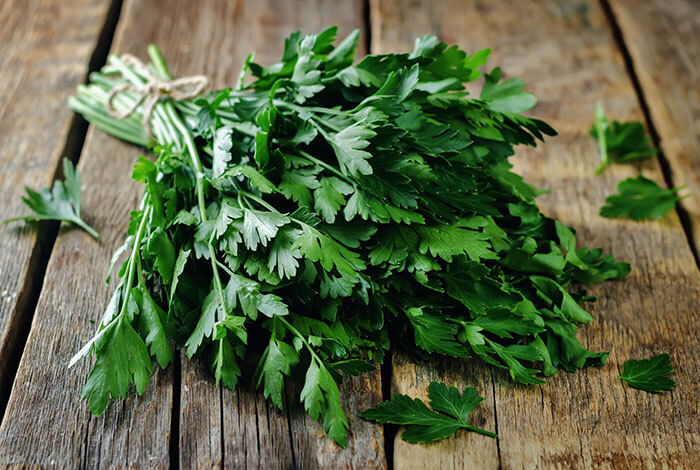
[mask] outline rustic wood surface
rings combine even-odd
[[[130,179],[130,168],[141,151],[89,128],[80,160],[85,217],[103,236],[98,242],[79,230],[62,227],[50,256],[40,293],[42,264],[53,241],[49,230],[0,228],[0,402],[5,364],[22,351],[22,322],[34,317],[0,429],[0,468],[48,467],[53,468],[384,468],[391,462],[397,468],[694,468],[700,460],[699,398],[700,340],[692,322],[698,317],[700,277],[676,211],[658,221],[641,223],[603,219],[596,212],[619,180],[640,172],[662,184],[664,180],[658,161],[612,166],[600,177],[592,177],[598,159],[595,142],[587,135],[596,101],[604,102],[612,119],[643,119],[640,103],[612,30],[619,24],[664,154],[672,171],[672,181],[698,193],[697,68],[697,3],[687,0],[638,2],[611,0],[612,24],[598,1],[371,0],[368,12],[362,0],[335,2],[325,0],[153,1],[124,0],[112,50],[144,56],[147,43],[159,43],[175,76],[204,73],[220,88],[234,82],[245,55],[253,49],[260,64],[278,61],[284,37],[297,28],[310,33],[337,23],[342,34],[371,25],[371,52],[408,51],[417,35],[434,34],[469,51],[492,47],[492,66],[501,65],[506,76],[522,76],[541,101],[531,113],[552,123],[561,134],[537,149],[520,149],[514,163],[529,182],[552,191],[538,200],[544,211],[577,229],[581,244],[601,247],[633,265],[631,276],[590,289],[600,300],[589,306],[597,321],[581,330],[580,340],[594,350],[612,350],[606,366],[553,377],[546,386],[515,386],[504,373],[475,360],[425,363],[396,351],[388,369],[391,390],[425,398],[430,379],[478,389],[485,398],[473,413],[474,424],[499,434],[498,440],[460,431],[454,437],[429,445],[409,445],[396,436],[385,452],[384,429],[356,418],[358,412],[382,400],[382,379],[379,372],[343,383],[341,393],[351,426],[347,450],[341,450],[325,437],[321,426],[306,415],[291,384],[282,414],[251,387],[249,368],[237,392],[216,388],[206,365],[180,356],[176,364],[155,374],[143,395],[111,403],[103,417],[93,418],[79,395],[91,365],[85,360],[69,371],[64,366],[81,344],[91,336],[112,289],[102,282],[112,250],[122,241],[130,211],[137,206],[142,189]],[[65,99],[84,76],[110,4],[106,0],[8,1],[0,3],[0,163],[0,219],[25,213],[18,197],[21,185],[49,185],[63,152],[81,148],[83,135],[65,106]],[[678,385],[673,392],[654,395],[627,388],[617,377],[625,360],[670,352]],[[698,239],[697,199],[684,201]]]
[[[520,149],[515,160],[516,168],[529,182],[552,191],[538,200],[543,211],[577,229],[580,243],[601,248],[632,264],[632,274],[622,282],[609,282],[591,289],[600,299],[589,307],[597,321],[581,330],[580,340],[594,350],[612,350],[606,366],[569,374],[562,372],[541,387],[514,386],[505,373],[492,369],[494,381],[483,383],[481,392],[495,394],[495,405],[486,404],[484,412],[496,414],[498,449],[486,437],[458,434],[450,440],[468,452],[452,452],[450,441],[426,446],[407,445],[397,438],[394,445],[394,462],[397,468],[463,468],[473,465],[494,468],[523,468],[548,467],[571,468],[610,467],[620,468],[695,467],[700,460],[700,428],[698,418],[699,336],[695,327],[700,303],[700,277],[675,211],[655,223],[604,219],[596,215],[606,196],[614,192],[617,181],[640,172],[664,185],[659,163],[654,160],[635,165],[615,165],[599,177],[592,176],[598,160],[595,141],[588,136],[595,101],[605,102],[610,115],[622,120],[643,118],[638,100],[605,15],[598,2],[536,1],[447,1],[419,2],[378,0],[371,3],[373,52],[409,50],[416,35],[432,34],[472,51],[490,46],[493,50],[491,63],[501,65],[506,75],[524,77],[529,88],[541,99],[531,114],[549,121],[561,134],[538,149]],[[625,360],[669,351],[676,367],[674,392],[655,395],[628,389],[617,377]],[[429,380],[435,376],[432,365],[409,362],[397,354],[392,381],[394,391],[423,396]],[[449,377],[461,387],[480,383],[471,377]]]
[[[700,247],[700,3],[696,0],[649,0],[642,2],[630,0],[610,0],[610,4],[631,57],[634,71],[638,79],[655,129],[660,139],[660,147],[669,164],[674,185],[687,185],[690,197],[681,202],[687,211],[695,248]]]
[[[7,0],[0,3],[0,166],[0,221],[29,213],[18,195],[26,184],[33,187],[50,185],[62,156],[75,151],[77,126],[65,104],[66,97],[85,76],[110,4],[107,0]],[[40,229],[20,222],[0,228],[0,413],[11,387],[11,363],[21,351],[23,331],[31,320],[33,304],[42,278],[36,271],[42,270],[47,252],[47,231],[55,230],[55,224],[46,224]]]

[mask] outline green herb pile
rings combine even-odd
[[[574,231],[540,213],[534,201],[538,192],[510,170],[509,158],[517,145],[530,145],[555,131],[544,122],[521,115],[537,102],[519,79],[502,80],[499,68],[486,75],[480,97],[467,95],[464,84],[478,79],[489,55],[488,49],[469,55],[432,37],[418,38],[411,53],[370,55],[353,65],[357,31],[334,47],[336,27],[315,35],[292,34],[285,42],[282,62],[264,67],[248,59],[235,87],[183,101],[160,100],[151,118],[152,142],[141,123],[143,107],[121,121],[108,113],[108,91],[123,83],[142,84],[146,79],[116,56],[76,94],[69,106],[111,135],[150,148],[155,159],[139,158],[132,177],[145,185],[141,207],[133,212],[126,242],[115,254],[113,263],[129,254],[118,273],[115,290],[95,336],[73,359],[97,356],[83,393],[94,413],[102,413],[111,397],[124,396],[132,382],[141,394],[152,370],[152,357],[163,369],[174,359],[170,342],[209,363],[217,383],[235,389],[247,354],[259,358],[255,381],[271,401],[282,409],[285,379],[296,374],[304,384],[299,397],[313,419],[321,418],[327,434],[345,446],[348,422],[340,403],[338,384],[342,377],[373,370],[391,347],[405,347],[425,358],[478,356],[491,365],[507,369],[515,381],[537,385],[560,368],[568,371],[605,362],[607,352],[589,352],[576,338],[577,327],[593,319],[579,304],[591,298],[569,286],[623,278],[630,268],[597,249],[578,248]],[[161,79],[172,78],[157,48],[149,47],[152,72]],[[127,110],[140,96],[125,90],[112,101],[117,110]],[[447,427],[466,427],[466,413]]]

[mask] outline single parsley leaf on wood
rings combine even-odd
[[[359,416],[365,419],[381,423],[387,423],[410,426],[401,436],[405,441],[413,443],[422,443],[431,442],[445,438],[451,435],[459,429],[467,429],[491,437],[497,437],[495,434],[468,424],[468,419],[471,412],[483,399],[473,387],[467,387],[461,395],[458,389],[452,386],[448,387],[443,383],[431,382],[428,388],[431,410],[419,399],[413,399],[406,395],[394,393],[391,401],[382,402],[375,408],[364,411]]]
[[[643,125],[640,121],[623,122],[613,121],[611,125],[607,120],[603,105],[599,103],[596,105],[595,122],[588,133],[598,141],[601,163],[594,173],[598,176],[610,162],[624,162],[652,157],[658,152],[652,145],[652,140],[646,133]]]
[[[43,188],[39,193],[25,186],[27,196],[22,198],[25,203],[36,214],[8,219],[4,223],[22,220],[32,221],[39,220],[53,220],[70,222],[80,227],[94,237],[99,239],[99,233],[81,219],[81,199],[80,190],[81,182],[79,172],[68,159],[64,157],[63,164],[64,181],[55,180],[51,190]]]
[[[660,354],[649,359],[637,360],[632,359],[625,362],[623,366],[623,373],[617,377],[623,380],[631,387],[649,392],[657,393],[666,390],[671,390],[677,384],[666,376],[674,371],[669,354]]]
[[[629,218],[633,220],[641,220],[661,217],[674,207],[682,198],[676,195],[683,187],[668,189],[661,188],[653,181],[641,176],[630,178],[621,181],[618,185],[619,194],[609,196],[606,200],[606,205],[601,208],[600,215],[607,218]]]

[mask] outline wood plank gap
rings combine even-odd
[[[293,442],[294,438],[293,434],[291,418],[288,412],[286,415],[290,442]],[[292,444],[291,448],[292,468],[298,468],[296,453],[293,445]],[[286,410],[290,410],[290,399],[289,395],[285,390],[284,397],[285,402],[284,405]]]
[[[182,375],[182,366],[180,354],[174,354],[174,360],[172,366],[174,370],[173,387],[173,394],[172,405],[169,454],[170,454],[170,470],[179,470],[180,466],[179,452],[180,418],[181,395]]]
[[[391,399],[392,391],[392,378],[393,374],[392,359],[392,351],[389,352],[380,367],[380,373],[382,385],[382,400],[386,401]],[[387,464],[387,468],[392,469],[394,468],[394,461],[393,457],[394,443],[398,430],[398,425],[390,424],[383,425],[384,445]]]
[[[372,53],[372,39],[371,16],[371,9],[370,0],[364,0],[363,5],[363,13],[365,36],[365,53],[368,55]]]
[[[652,118],[647,100],[642,89],[636,68],[622,31],[608,0],[599,0],[611,29],[616,43],[624,59],[625,66],[634,88],[649,132],[652,138],[655,147],[658,151],[657,155],[666,185],[670,188],[675,187],[670,163],[665,155],[660,142],[660,136]],[[695,244],[691,220],[688,212],[681,201],[676,204],[676,210],[696,265],[700,270],[700,256],[698,252],[698,248]]]
[[[53,221],[43,221],[37,224],[37,240],[31,252],[28,270],[17,301],[16,314],[11,319],[10,330],[15,332],[8,346],[9,354],[4,358],[0,355],[0,380],[0,425],[4,418],[5,412],[31,326],[33,317],[44,282],[47,266],[59,231],[60,223]],[[88,62],[88,68],[82,83],[87,83],[89,74],[98,69],[104,64],[111,44],[121,8],[122,0],[113,0],[108,10],[94,49]],[[67,136],[60,153],[76,165],[79,159],[85,140],[88,124],[82,117],[74,113],[71,119]],[[51,180],[51,184],[58,179],[63,179],[62,159],[59,159]]]
[[[494,427],[494,432],[496,435],[496,442],[498,462],[498,467],[499,469],[503,467],[501,452],[500,439],[499,433],[498,418],[498,407],[496,401],[496,383],[495,378],[493,372],[493,366],[489,370],[491,381],[493,400]],[[541,386],[539,386],[539,387],[541,391]]]

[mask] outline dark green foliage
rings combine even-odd
[[[598,103],[596,107],[595,122],[588,133],[598,141],[601,162],[595,173],[599,175],[610,162],[626,162],[649,158],[656,155],[657,151],[652,145],[652,140],[647,134],[642,123],[638,121],[623,122],[613,121],[611,125],[607,119],[602,104]]]
[[[508,160],[517,144],[532,145],[554,131],[547,123],[520,115],[536,103],[518,78],[502,82],[498,68],[488,75],[480,98],[466,94],[463,83],[477,79],[489,51],[470,56],[431,37],[418,38],[412,53],[368,56],[353,65],[357,32],[333,48],[336,30],[332,28],[317,35],[292,34],[286,41],[282,62],[265,67],[247,60],[243,72],[252,74],[253,82],[183,102],[160,101],[152,120],[155,161],[140,159],[133,176],[146,184],[143,208],[135,212],[125,247],[132,255],[119,273],[120,284],[96,337],[77,357],[96,354],[98,360],[85,392],[95,413],[103,412],[109,396],[121,396],[131,381],[141,390],[149,366],[138,367],[149,352],[164,367],[168,361],[164,338],[209,361],[217,381],[233,389],[241,372],[239,365],[247,355],[261,354],[256,380],[265,395],[281,408],[285,381],[296,375],[305,377],[300,399],[314,420],[320,418],[329,436],[344,446],[348,422],[340,405],[337,383],[345,375],[366,372],[400,341],[425,357],[478,355],[490,364],[507,369],[515,381],[542,384],[539,374],[552,375],[558,366],[568,370],[604,362],[607,353],[592,353],[576,340],[576,325],[592,320],[566,288],[573,282],[592,283],[624,277],[630,268],[595,249],[577,248],[573,231],[542,215],[533,201],[538,192],[510,171]],[[81,89],[70,105],[110,134],[143,143],[143,130],[122,135],[141,115],[118,121],[105,112],[104,91],[131,78],[121,60],[113,56],[106,71],[92,75],[92,84]],[[457,415],[434,399],[433,407],[452,423],[436,435],[464,426],[476,396],[468,391]],[[170,77],[156,49],[149,48],[155,73],[162,78]],[[114,105],[126,108],[135,97],[130,91],[119,95]],[[101,365],[116,361],[113,374],[103,374]],[[129,354],[114,349],[129,342]],[[459,398],[449,389],[450,404]]]

